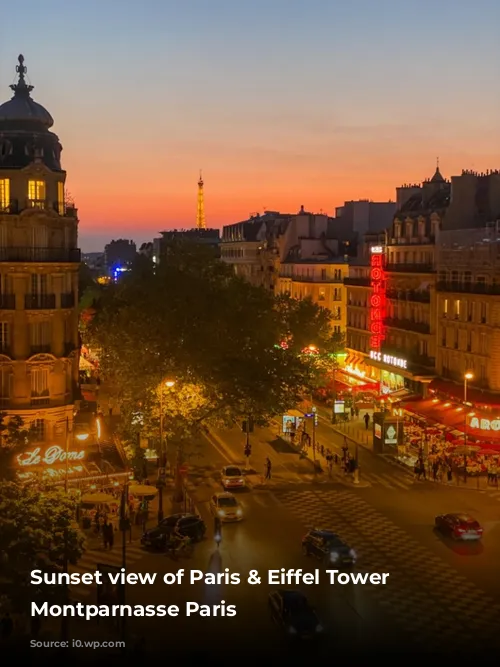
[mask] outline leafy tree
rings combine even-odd
[[[75,503],[62,489],[42,491],[32,485],[22,485],[14,482],[0,481],[0,571],[5,579],[21,587],[26,584],[30,570],[41,569],[47,572],[60,570],[67,552],[69,563],[76,563],[83,553],[84,538],[73,522]]]
[[[36,439],[36,432],[33,426],[27,428],[22,418],[18,415],[9,415],[6,412],[0,413],[0,478],[10,477],[9,473],[12,469],[12,457],[16,455],[16,449],[17,451]]]
[[[236,277],[230,267],[215,259],[207,249],[193,244],[183,243],[168,246],[159,268],[142,258],[118,283],[108,286],[95,306],[96,313],[88,327],[89,345],[101,350],[100,368],[119,402],[129,428],[137,411],[142,414],[142,429],[156,434],[159,429],[159,387],[166,378],[175,379],[175,388],[163,397],[166,436],[183,441],[196,429],[207,423],[229,423],[250,415],[261,422],[297,404],[303,387],[312,384],[315,369],[309,358],[300,353],[304,345],[314,343],[324,347],[330,339],[329,313],[308,301],[299,301],[283,297],[277,300],[266,291]],[[286,350],[278,344],[285,339],[290,342]]]

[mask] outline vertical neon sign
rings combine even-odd
[[[370,300],[370,348],[376,351],[380,351],[385,335],[384,319],[386,308],[386,285],[384,267],[384,248],[381,246],[375,246],[371,248],[371,263],[370,278],[372,293]]]

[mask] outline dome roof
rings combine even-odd
[[[16,68],[19,78],[18,83],[10,86],[14,93],[13,98],[0,106],[0,123],[5,122],[13,122],[17,121],[24,122],[37,123],[48,129],[54,124],[53,118],[46,109],[31,98],[30,94],[34,87],[26,84],[25,77],[27,69],[24,65],[24,57],[20,54],[18,58],[19,64]]]

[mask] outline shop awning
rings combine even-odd
[[[483,406],[487,408],[500,409],[500,394],[481,390],[468,386],[467,391],[467,401],[478,407]],[[464,394],[464,387],[463,383],[456,383],[450,380],[436,379],[429,384],[429,390],[463,402]]]

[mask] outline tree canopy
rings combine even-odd
[[[96,312],[88,328],[89,345],[99,348],[101,371],[118,400],[128,424],[138,411],[142,413],[143,428],[157,429],[160,401],[164,412],[176,418],[167,420],[173,435],[181,436],[195,426],[211,420],[230,422],[251,415],[259,422],[286,410],[297,403],[303,388],[314,385],[316,368],[310,356],[300,353],[309,344],[328,351],[333,343],[329,325],[330,313],[307,300],[296,300],[284,297],[275,298],[272,294],[237,277],[229,267],[195,244],[181,244],[170,247],[158,267],[141,258],[127,275],[104,289],[95,307]],[[158,390],[167,378],[176,382],[170,390]]]
[[[66,545],[69,562],[77,562],[83,552],[84,537],[73,523],[76,503],[60,489],[41,491],[34,486],[7,481],[0,481],[0,570],[6,579],[14,583],[24,584],[29,579],[28,574],[32,569],[42,569],[48,571],[61,568],[64,558]]]

